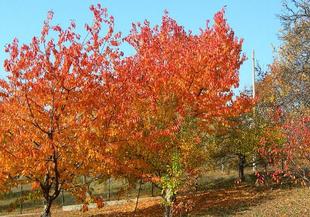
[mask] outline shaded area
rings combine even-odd
[[[190,200],[194,203],[193,211],[190,212],[190,216],[224,216],[235,215],[235,214],[249,209],[254,206],[258,206],[258,205],[274,198],[270,193],[272,190],[257,189],[254,187],[243,185],[242,186],[238,186],[227,189],[224,188],[205,192],[198,192],[195,194],[183,196],[179,197],[177,202],[183,202],[185,203]],[[148,202],[146,201],[139,204],[139,209],[136,214],[136,216],[153,216],[155,217],[163,215],[163,208],[159,200]],[[91,215],[89,216],[98,217],[108,217],[117,216],[126,217],[133,216],[133,207],[132,205],[118,211],[118,208],[115,209],[113,213],[106,213]]]
[[[257,206],[274,198],[270,193],[270,191],[259,191],[253,187],[245,186],[239,186],[234,188],[228,189],[222,189],[214,190],[195,196],[195,200],[196,204],[195,209],[191,214],[195,216],[204,216],[208,215],[213,216],[224,216],[235,215],[235,214],[249,209],[254,206]]]

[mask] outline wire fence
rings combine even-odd
[[[139,191],[139,181],[132,185],[125,179],[116,179],[110,178],[105,181],[92,183],[89,188],[92,193],[92,196],[98,196],[102,197],[104,201],[113,201],[136,198],[139,193],[139,197],[153,197],[161,195],[161,190],[157,188],[152,183],[143,183]],[[33,191],[30,184],[26,184],[12,189],[12,191],[5,194],[0,198],[0,217],[1,215],[25,213],[35,209],[43,209],[44,203],[39,190]],[[210,171],[207,174],[199,176],[198,185],[198,189],[203,190],[217,187],[218,186],[222,187],[231,183],[230,181],[238,177],[237,171],[229,168],[225,169],[221,166],[218,170]],[[71,205],[77,205],[84,202],[78,200],[69,192],[63,190],[53,204],[53,206],[59,207]],[[245,173],[250,174],[253,172],[250,167]]]
[[[21,214],[34,209],[39,209],[44,207],[44,200],[40,195],[40,191],[32,191],[31,187],[28,183],[27,185],[22,185],[5,194],[1,196],[0,201],[0,215],[5,215],[9,213],[19,213]],[[134,186],[130,186],[128,182],[124,179],[112,179],[112,178],[100,183],[96,182],[89,187],[92,193],[92,196],[98,196],[102,197],[104,201],[109,201],[125,199],[131,199],[137,197],[139,186],[139,182]],[[66,191],[62,191],[52,205],[60,207],[70,205],[76,205],[84,202],[78,200],[72,193]],[[141,197],[148,197],[157,196],[161,194],[160,190],[150,183],[143,183],[139,193]]]

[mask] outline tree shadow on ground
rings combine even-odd
[[[191,195],[186,195],[179,197],[177,202],[181,202],[185,203],[189,201],[193,202],[194,206],[192,210],[189,214],[192,216],[217,216],[215,217],[224,216],[231,216],[240,213],[260,204],[273,199],[273,197],[270,190],[262,188],[256,188],[251,186],[245,185],[235,186],[235,187],[210,190],[211,191],[201,191]],[[140,209],[134,214],[132,210],[134,206],[130,207],[129,211],[125,209],[117,211],[115,210],[109,213],[93,215],[93,217],[110,217],[115,216],[126,217],[130,217],[134,216],[139,217],[159,217],[163,216],[163,208],[159,201],[155,202],[157,203],[147,205],[146,203],[139,205]]]
[[[195,196],[195,203],[196,205],[193,212],[192,211],[191,216],[207,216],[205,215],[214,216],[229,216],[249,210],[252,207],[273,199],[273,197],[270,193],[271,190],[263,189],[258,189],[253,187],[247,186],[239,186],[234,188],[226,189],[219,189],[206,192],[200,194]]]

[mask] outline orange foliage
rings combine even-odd
[[[160,26],[151,27],[147,20],[142,24],[133,24],[131,34],[125,40],[136,49],[136,54],[126,58],[118,68],[119,74],[119,80],[122,84],[123,92],[123,102],[121,125],[119,133],[126,139],[123,143],[123,154],[126,165],[126,171],[147,181],[154,180],[160,185],[162,176],[168,174],[172,166],[174,153],[180,155],[180,163],[183,171],[190,171],[203,163],[206,158],[206,148],[203,148],[204,138],[215,131],[216,124],[225,122],[227,118],[249,111],[253,101],[246,96],[242,96],[233,101],[233,89],[239,86],[239,75],[238,71],[245,57],[241,54],[242,40],[237,39],[224,18],[224,11],[220,11],[214,17],[214,26],[208,26],[196,35],[185,30],[166,14],[164,15]]]
[[[96,152],[91,145],[93,129],[90,125],[97,115],[100,115],[101,120],[110,118],[109,114],[103,111],[97,112],[97,101],[102,102],[109,96],[108,87],[109,80],[112,76],[112,64],[118,61],[121,54],[115,46],[115,42],[119,40],[120,34],[113,34],[114,18],[108,16],[107,11],[99,5],[90,7],[94,17],[93,25],[85,25],[88,37],[80,40],[80,35],[75,32],[75,23],[71,22],[67,29],[51,25],[53,12],[49,12],[48,16],[44,24],[40,37],[33,37],[31,44],[24,44],[20,46],[17,39],[6,47],[9,57],[3,65],[9,74],[6,80],[1,80],[0,84],[1,106],[0,104],[1,133],[0,154],[6,158],[9,167],[7,177],[17,182],[22,178],[34,183],[36,187],[40,186],[43,195],[47,203],[47,208],[58,195],[63,188],[70,189],[74,186],[76,177],[90,172],[89,168],[96,156]],[[108,31],[102,38],[100,32],[102,23],[106,24]]]
[[[40,187],[47,202],[47,208],[63,189],[70,189],[82,198],[85,187],[74,188],[77,176],[97,177],[120,173],[156,183],[160,186],[164,186],[164,180],[173,181],[178,188],[179,177],[194,170],[205,162],[207,152],[206,139],[215,132],[217,125],[226,123],[227,119],[248,111],[253,102],[245,95],[234,100],[233,91],[239,84],[239,69],[245,58],[241,53],[242,41],[237,38],[225,19],[223,10],[215,14],[213,27],[207,26],[196,35],[185,30],[166,14],[163,16],[161,25],[152,28],[147,20],[142,24],[133,24],[131,32],[125,39],[136,51],[134,55],[121,59],[122,53],[119,49],[121,33],[114,33],[114,17],[109,17],[106,10],[97,5],[90,8],[94,16],[93,25],[85,25],[88,37],[80,40],[80,35],[75,32],[75,24],[72,22],[67,29],[50,25],[54,13],[49,13],[42,29],[40,37],[34,37],[31,43],[20,46],[16,38],[6,49],[10,56],[3,64],[9,74],[8,79],[0,81],[0,92],[1,100],[0,111],[1,135],[0,152],[8,162],[7,177],[17,182],[22,177],[33,183],[34,188]],[[102,23],[106,24],[107,33],[101,37]],[[98,207],[104,204],[98,200]],[[54,40],[50,35],[58,35]]]

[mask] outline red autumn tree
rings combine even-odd
[[[310,7],[309,1],[295,0],[291,2],[285,2],[283,13],[280,18],[283,28],[281,35],[282,44],[279,49],[278,56],[274,61],[268,73],[260,83],[258,87],[259,95],[259,111],[264,117],[268,117],[272,127],[268,130],[262,140],[262,152],[264,156],[269,158],[272,163],[274,173],[273,177],[280,177],[283,175],[302,178],[305,181],[309,183],[309,173],[307,172],[309,165],[308,159],[309,157],[309,150],[308,146],[309,142],[309,92],[310,85],[309,78],[309,43],[310,33],[309,35],[310,17],[309,11]],[[270,139],[273,137],[272,132],[279,138]],[[277,182],[280,179],[276,178]]]
[[[310,115],[306,113],[297,117],[292,117],[285,123],[283,127],[285,132],[287,136],[287,140],[285,144],[285,149],[287,156],[287,158],[284,165],[287,173],[291,174],[297,178],[301,179],[305,184],[310,184],[310,173],[309,169],[310,159]]]
[[[239,86],[239,75],[238,71],[244,59],[241,54],[242,40],[237,39],[234,33],[227,23],[224,17],[224,11],[220,11],[214,17],[214,25],[201,30],[199,34],[194,34],[185,30],[166,14],[163,16],[161,25],[152,28],[147,20],[142,24],[133,25],[131,32],[126,41],[136,50],[136,54],[125,59],[122,67],[118,67],[119,79],[123,84],[124,95],[123,120],[120,131],[127,140],[123,142],[122,155],[127,171],[141,179],[154,182],[161,189],[166,209],[165,216],[171,216],[173,212],[171,208],[184,181],[186,174],[190,174],[203,164],[208,155],[208,149],[213,148],[208,141],[215,131],[217,125],[228,124],[227,118],[235,116],[248,110],[251,103],[247,97],[243,97],[233,100],[233,89]]]
[[[270,176],[272,181],[278,183],[282,182],[282,178],[290,178],[289,181],[300,181],[305,184],[309,184],[310,182],[309,177],[310,175],[308,170],[310,158],[309,151],[309,140],[310,136],[309,123],[309,115],[307,110],[302,111],[305,113],[293,113],[284,115],[280,107],[271,107],[265,108],[263,121],[260,126],[262,133],[260,136],[260,143],[258,151],[265,164],[265,175]],[[262,115],[262,113],[257,113],[257,115]]]
[[[296,104],[296,108],[292,107],[284,101],[288,100],[285,96],[289,94],[291,88],[281,76],[283,72],[279,61],[276,61],[271,65],[269,73],[262,78],[262,80],[257,83],[257,89],[258,101],[256,107],[256,120],[259,123],[254,123],[261,129],[259,153],[265,165],[265,175],[270,175],[272,180],[279,183],[283,177],[291,177],[294,181],[297,177],[304,182],[309,183],[309,175],[307,171],[307,168],[309,164],[309,149],[308,145],[309,129],[309,109],[305,106],[300,106]]]
[[[0,82],[1,103],[0,107],[1,133],[0,154],[5,160],[6,169],[1,177],[5,177],[7,181],[18,183],[21,178],[25,179],[29,182],[35,182],[34,186],[39,186],[45,201],[46,207],[42,216],[46,217],[51,215],[50,210],[52,204],[62,189],[73,190],[78,176],[88,174],[92,162],[89,160],[95,151],[90,147],[89,125],[97,113],[91,106],[100,93],[109,94],[101,90],[109,78],[113,75],[113,63],[118,60],[120,54],[116,48],[120,34],[113,34],[114,17],[109,17],[106,10],[97,5],[90,8],[94,16],[92,25],[85,25],[87,35],[80,40],[80,35],[75,32],[75,25],[73,21],[66,30],[57,25],[52,27],[51,22],[54,13],[49,12],[47,19],[44,23],[40,37],[33,37],[31,43],[19,46],[17,38],[5,48],[10,57],[4,61],[4,66],[9,76]]]

